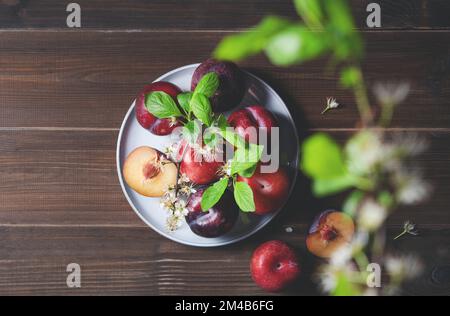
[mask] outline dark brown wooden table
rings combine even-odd
[[[292,1],[244,0],[239,1],[177,0],[113,0],[105,1],[77,0],[82,8],[82,29],[66,28],[66,5],[71,1],[51,0],[0,0],[0,294],[133,294],[254,295],[265,294],[255,286],[249,275],[249,258],[254,248],[263,241],[279,238],[292,244],[301,254],[305,272],[297,287],[283,294],[308,295],[318,293],[308,277],[315,261],[305,252],[305,233],[311,220],[318,211],[331,206],[340,207],[340,197],[318,200],[312,198],[304,181],[298,181],[296,192],[285,209],[268,227],[249,239],[234,245],[213,249],[203,249],[184,246],[165,239],[149,228],[134,214],[121,192],[116,173],[115,148],[119,126],[131,102],[142,86],[171,69],[206,59],[222,37],[254,24],[268,12],[294,17]],[[415,132],[430,139],[431,149],[420,158],[427,178],[434,184],[434,194],[426,204],[402,209],[389,219],[388,232],[390,246],[399,250],[417,252],[427,264],[421,279],[406,286],[404,294],[449,295],[450,239],[450,145],[450,2],[446,0],[406,0],[378,1],[382,7],[382,29],[372,30],[365,27],[367,1],[353,0],[354,14],[366,40],[367,59],[364,66],[369,84],[379,80],[410,80],[412,92],[407,102],[398,109],[391,129]],[[317,61],[303,66],[283,69],[270,66],[264,57],[256,57],[241,64],[271,83],[287,102],[301,131],[327,131],[342,141],[354,130],[357,115],[350,93],[340,89],[335,76],[323,73],[324,61]],[[66,286],[66,265],[72,262],[80,263],[82,271],[82,288],[70,289]],[[408,218],[419,224],[420,236],[390,241]],[[326,116],[320,116],[325,96],[335,96],[345,107]],[[293,232],[287,233],[285,227],[293,227]]]

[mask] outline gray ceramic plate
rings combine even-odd
[[[116,156],[118,177],[124,194],[132,208],[145,223],[160,234],[176,242],[197,247],[212,247],[230,244],[244,239],[255,233],[269,223],[281,209],[271,214],[263,216],[247,215],[242,214],[235,226],[229,233],[217,238],[206,238],[195,235],[185,222],[176,232],[168,232],[165,227],[166,212],[159,207],[159,198],[151,198],[142,196],[132,190],[124,181],[122,173],[123,162],[129,153],[137,147],[145,145],[162,150],[168,142],[170,136],[156,136],[141,127],[135,118],[134,107],[134,102],[125,116],[119,132]],[[239,107],[260,104],[270,110],[276,117],[280,124],[280,156],[281,164],[287,168],[291,177],[291,194],[296,180],[298,161],[299,139],[291,114],[285,104],[276,92],[262,80],[246,71],[247,92]],[[192,64],[171,71],[156,79],[156,81],[169,81],[186,91],[190,90],[191,77],[198,64]]]

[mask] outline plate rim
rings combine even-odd
[[[185,245],[202,248],[210,248],[228,245],[241,241],[255,234],[270,223],[284,208],[291,197],[293,191],[298,177],[298,171],[294,175],[288,196],[281,207],[277,211],[273,213],[271,217],[255,226],[254,229],[237,238],[212,244],[204,244],[186,241],[173,236],[169,232],[165,232],[157,228],[138,211],[127,192],[122,174],[120,152],[122,137],[129,118],[135,107],[136,98],[135,98],[125,115],[121,124],[117,139],[116,150],[116,164],[117,176],[123,193],[126,198],[129,205],[142,221],[153,230],[162,236],[172,241]],[[267,83],[263,79],[243,69],[242,71],[264,85],[264,87],[276,96],[280,100],[287,110],[293,122],[293,117],[286,104],[278,93]],[[159,81],[177,72],[187,69],[187,68],[198,67],[201,63],[194,63],[176,68],[160,76],[151,83]],[[300,145],[297,145],[295,156],[295,169],[298,169],[299,161]],[[295,136],[295,137],[299,142],[299,137],[296,125],[292,124]]]

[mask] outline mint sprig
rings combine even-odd
[[[253,167],[260,161],[263,151],[263,146],[254,144],[250,144],[246,147],[241,147],[236,150],[231,164],[231,174],[233,175],[244,171]]]
[[[160,91],[156,91],[148,94],[145,101],[145,105],[148,111],[158,118],[162,119],[166,118],[182,116],[182,114],[179,109],[176,103],[170,95],[164,92]]]
[[[245,182],[235,182],[234,187],[234,197],[239,208],[244,212],[254,212],[255,210],[255,206],[253,192],[250,186]]]
[[[190,102],[191,108],[196,118],[197,118],[204,124],[209,127],[211,125],[212,121],[212,110],[210,102],[207,96],[203,94],[198,93],[194,93]]]
[[[186,92],[182,93],[177,96],[177,100],[181,108],[182,108],[186,115],[190,115],[189,114],[191,111],[190,101],[191,101],[193,94],[192,92]]]
[[[212,72],[208,72],[210,73],[205,74],[198,83],[194,91],[194,94],[202,94],[209,98],[211,98],[215,93],[219,86],[219,79],[216,73]]]
[[[180,93],[175,100],[167,93],[160,91],[150,93],[146,98],[145,103],[147,110],[157,118],[180,118],[183,124],[182,137],[191,144],[197,143],[203,130],[203,125],[210,127],[205,134],[202,141],[208,147],[217,147],[223,139],[236,149],[230,168],[231,173],[212,185],[204,191],[201,202],[202,211],[207,211],[219,202],[226,190],[231,178],[233,185],[234,197],[237,204],[243,212],[255,212],[255,205],[253,192],[250,186],[245,182],[236,181],[238,175],[247,178],[253,175],[262,156],[263,146],[247,143],[245,139],[229,128],[226,117],[222,114],[215,116],[212,109],[210,98],[214,95],[220,84],[219,78],[216,73],[210,72],[203,76],[193,92]]]
[[[229,182],[228,178],[223,178],[214,184],[204,191],[201,202],[201,207],[204,212],[209,210],[211,208],[216,204],[217,204],[220,199],[224,193],[227,187]]]

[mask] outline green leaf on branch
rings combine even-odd
[[[201,202],[201,207],[204,212],[208,211],[211,208],[216,204],[217,204],[224,193],[228,185],[228,181],[227,177],[215,182],[215,183],[204,191]]]
[[[209,98],[211,98],[219,87],[219,78],[217,74],[213,72],[208,72],[210,73],[205,74],[198,83],[194,91],[194,94],[198,94],[196,93],[202,94]]]
[[[351,66],[344,68],[341,72],[340,80],[340,84],[345,88],[353,88],[355,87],[362,81],[361,74],[360,70],[356,67],[352,66]]]
[[[338,193],[346,190],[354,186],[356,182],[355,178],[349,175],[345,175],[333,178],[325,179],[314,179],[313,184],[313,192],[315,196],[320,197],[326,196],[332,194]]]
[[[311,136],[303,143],[302,147],[303,157],[302,155],[301,167],[304,172],[313,179],[331,179],[346,176],[347,172],[341,149],[337,143],[327,135],[322,133],[318,133]]]
[[[191,92],[183,92],[185,93],[178,94],[177,97],[178,102],[180,106],[185,112],[187,114],[191,111],[190,102],[193,95],[193,93]]]
[[[214,52],[214,56],[219,59],[224,60],[238,61],[250,56],[260,53],[266,46],[268,42],[272,37],[291,25],[293,24],[289,20],[275,16],[268,16],[261,21],[256,27],[243,33],[225,37],[220,43]]]
[[[253,192],[249,185],[247,183],[243,182],[235,182],[234,187],[234,197],[236,202],[240,209],[244,212],[254,212],[255,210],[255,205],[254,201]]]
[[[158,92],[153,92],[147,95],[145,102],[145,106],[149,112],[158,118],[162,118],[177,117],[182,115],[176,103],[170,95],[166,93],[161,91],[156,91]]]
[[[320,0],[295,0],[294,2],[296,9],[298,13],[309,27],[321,28],[323,24],[324,16],[323,11],[321,7]]]
[[[329,43],[326,32],[316,32],[308,30],[309,29],[301,25],[297,25],[288,28],[275,35],[268,43],[265,49],[267,55],[273,64],[281,66],[286,66],[307,61],[320,56],[327,51]]]
[[[194,93],[194,94],[191,100],[191,104],[192,112],[194,113],[195,117],[199,119],[202,123],[208,126],[210,126],[212,121],[212,110],[210,102],[207,96],[203,95],[205,94]]]
[[[333,34],[334,41],[333,42],[333,52],[335,57],[339,60],[345,60],[351,58],[357,58],[361,57],[363,50],[362,41],[356,29],[352,14],[350,8],[345,0],[324,0],[324,10],[325,8],[329,20],[326,29],[329,34]]]

